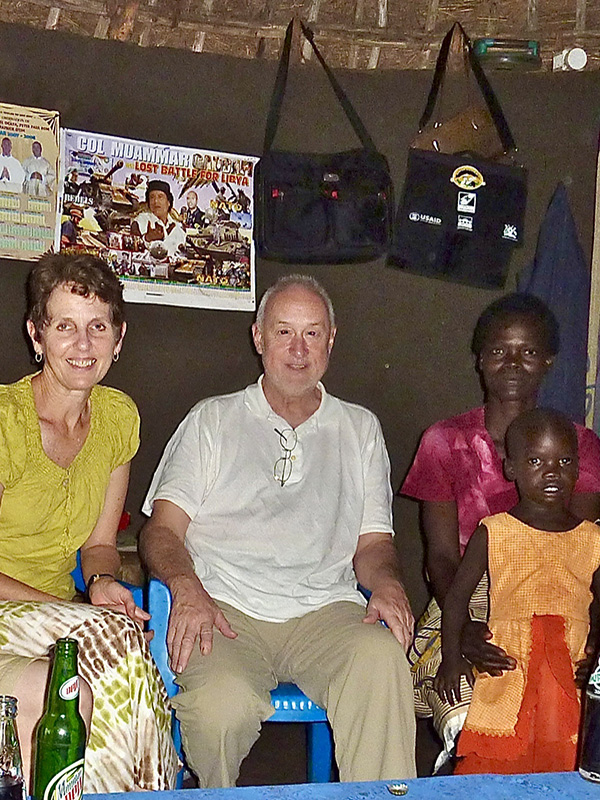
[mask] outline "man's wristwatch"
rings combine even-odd
[[[116,580],[115,576],[111,574],[107,573],[96,573],[91,575],[87,582],[86,587],[86,593],[89,598],[89,591],[91,587],[95,582],[101,578],[106,577],[113,579],[111,580]]]

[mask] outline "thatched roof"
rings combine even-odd
[[[600,69],[600,3],[581,0],[414,0],[0,0],[1,21],[72,32],[80,35],[129,41],[145,47],[165,46],[251,59],[273,59],[277,57],[286,25],[295,13],[311,25],[324,54],[332,66],[359,69],[428,69],[433,65],[442,37],[455,20],[459,20],[471,38],[491,37],[540,41],[543,69],[550,69],[553,55],[568,47],[581,46],[588,52],[588,69]],[[302,58],[310,58],[310,51],[305,47]]]

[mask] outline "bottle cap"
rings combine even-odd
[[[15,718],[17,714],[18,701],[16,697],[9,695],[0,695],[0,713],[10,717]]]

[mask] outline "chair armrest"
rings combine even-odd
[[[357,588],[360,593],[364,596],[367,601],[370,599],[372,593],[371,591],[367,589],[359,583],[357,583]]]
[[[357,587],[358,591],[363,595],[368,602],[372,594],[371,590],[366,588],[359,583],[358,582]],[[387,628],[388,627],[384,620],[379,620],[380,624]]]
[[[144,608],[152,615],[147,624],[147,629],[155,632],[150,644],[150,650],[164,683],[168,696],[172,697],[178,692],[179,688],[175,682],[175,673],[171,670],[168,650],[166,642],[171,604],[171,595],[167,585],[155,578],[151,578],[146,587]]]

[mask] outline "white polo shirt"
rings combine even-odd
[[[292,471],[283,486],[274,476],[275,463],[285,454],[278,431],[290,430],[289,424],[272,410],[264,395],[261,380],[242,391],[203,400],[190,411],[168,443],[142,509],[149,516],[155,499],[171,500],[191,518],[185,541],[199,578],[212,598],[227,602],[252,617],[267,621],[286,621],[336,601],[365,602],[357,589],[352,563],[360,534],[374,532],[393,533],[391,511],[390,465],[379,421],[371,411],[328,395],[321,383],[322,400],[316,412],[296,429],[297,443],[290,455]]]

